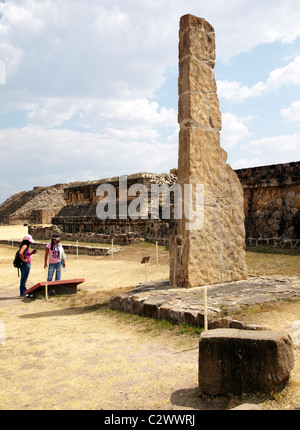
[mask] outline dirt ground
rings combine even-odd
[[[148,280],[168,279],[168,252],[163,248],[159,247],[159,265],[156,264],[155,246],[145,244],[145,246],[125,248],[115,257],[94,257],[67,255],[67,271],[63,273],[63,279],[86,278],[76,295],[33,300],[19,298],[19,278],[11,263],[17,248],[7,245],[0,245],[1,272],[0,293],[0,341],[5,340],[0,347],[0,409],[5,410],[88,410],[92,409],[117,410],[176,410],[229,409],[245,402],[254,401],[263,409],[281,409],[290,410],[300,406],[300,347],[295,345],[295,364],[289,385],[280,393],[271,398],[238,397],[212,398],[200,396],[197,388],[198,362],[198,337],[177,334],[169,330],[149,329],[142,319],[134,319],[109,310],[103,305],[111,295],[135,286],[145,281],[145,267],[139,263],[144,256],[151,256],[148,272]],[[272,330],[294,333],[293,323],[300,319],[300,302],[281,302],[269,306],[261,312],[249,313],[242,318],[247,322],[267,325]],[[45,279],[46,274],[43,268],[44,253],[40,251],[32,259],[32,266],[27,288]],[[23,236],[24,227],[0,227],[0,238],[17,240]]]

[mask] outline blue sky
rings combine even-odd
[[[39,186],[105,178],[144,171],[160,173],[167,172],[178,165],[177,83],[178,73],[178,33],[180,16],[189,13],[205,18],[215,28],[217,57],[215,71],[222,117],[221,146],[228,152],[228,161],[234,169],[300,160],[300,0],[220,0],[148,0],[0,0],[0,203],[17,192]]]

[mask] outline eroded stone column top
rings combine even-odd
[[[194,56],[197,60],[205,62],[209,67],[214,68],[216,55],[215,52],[215,36],[214,29],[205,19],[196,17],[192,15],[188,14],[180,18],[179,43],[179,57],[180,61],[184,60],[186,56]]]

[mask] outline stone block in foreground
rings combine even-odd
[[[199,370],[198,377],[200,390],[203,394],[216,395],[223,395],[227,393],[239,394],[244,393],[268,393],[281,391],[289,381],[290,373],[294,366],[294,355],[293,344],[289,335],[268,331],[258,331],[231,329],[216,329],[202,333],[199,344]]]

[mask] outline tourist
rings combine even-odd
[[[24,264],[22,265],[20,269],[21,273],[20,288],[20,297],[23,297],[22,298],[26,296],[25,291],[26,293],[26,282],[27,282],[31,267],[31,255],[35,254],[37,252],[35,249],[31,252],[29,249],[30,245],[35,242],[34,241],[31,235],[28,234],[24,236],[23,240],[20,245],[20,249],[19,254],[21,260]]]
[[[66,256],[64,250],[60,241],[60,234],[52,234],[51,242],[46,245],[45,256],[45,261],[44,268],[46,269],[48,266],[48,255],[49,257],[49,264],[47,281],[52,281],[53,276],[55,271],[55,281],[61,280],[61,271],[62,265],[65,269],[66,265]]]

